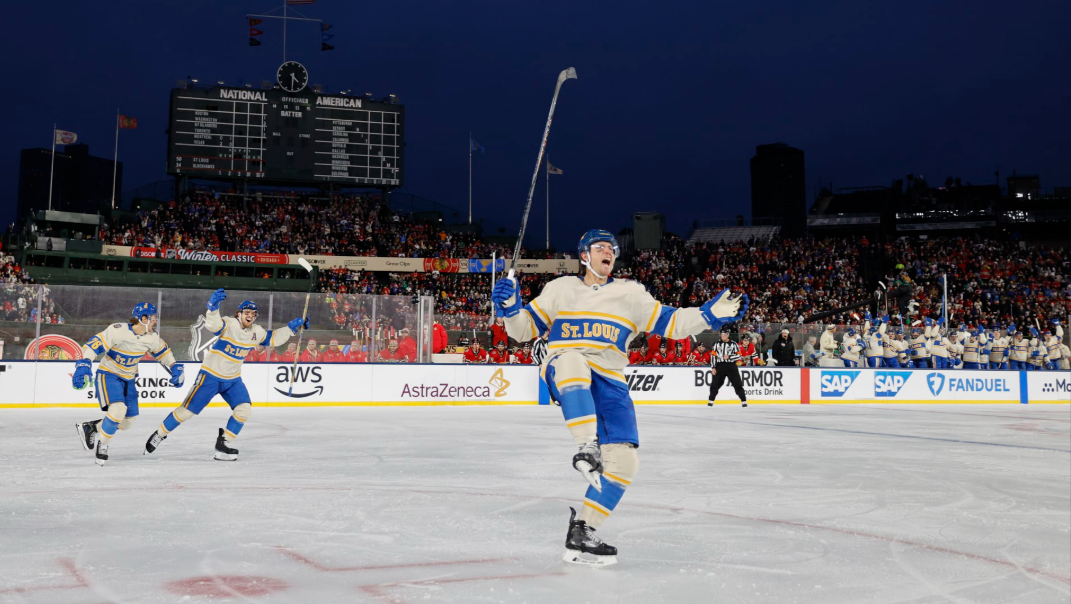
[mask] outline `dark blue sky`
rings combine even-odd
[[[305,63],[313,81],[330,89],[398,95],[407,107],[407,181],[404,190],[464,209],[467,203],[467,132],[488,149],[475,164],[475,213],[516,230],[557,72],[575,65],[580,79],[564,86],[548,148],[553,163],[566,172],[552,181],[552,242],[569,247],[589,227],[621,229],[635,211],[663,211],[670,229],[686,234],[692,220],[750,213],[749,160],[758,144],[782,141],[805,150],[809,202],[819,178],[836,186],[883,185],[910,172],[940,183],[950,174],[974,183],[993,182],[993,172],[1039,173],[1044,186],[1071,185],[1071,52],[1071,5],[1068,1],[867,3],[849,2],[658,3],[654,2],[359,2],[322,0],[299,11],[334,24],[336,51],[321,53],[313,24],[290,29],[288,58]],[[244,15],[274,9],[276,3],[199,1],[177,2],[33,2],[6,5],[2,49],[6,57],[0,215],[5,224],[13,218],[20,148],[48,145],[52,124],[77,132],[95,155],[112,155],[115,108],[139,119],[139,129],[121,134],[120,158],[126,165],[125,189],[164,179],[168,91],[185,75],[231,84],[272,79],[283,54],[278,23],[267,22],[263,46],[248,47]],[[530,245],[543,241],[543,182],[530,220]]]

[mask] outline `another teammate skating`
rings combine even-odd
[[[240,375],[242,364],[249,353],[257,345],[275,347],[286,343],[296,329],[304,325],[307,329],[307,319],[297,317],[284,327],[274,330],[267,330],[255,324],[258,314],[257,305],[251,301],[243,301],[234,317],[221,317],[219,311],[220,303],[227,298],[222,287],[211,295],[205,315],[205,327],[218,337],[206,355],[196,379],[183,404],[170,413],[146,442],[145,453],[153,453],[167,436],[184,422],[201,412],[216,394],[220,395],[233,411],[225,429],[220,427],[216,442],[214,459],[228,461],[237,460],[238,450],[231,446],[252,412],[250,397]]]
[[[92,360],[103,354],[97,370],[95,388],[97,400],[105,414],[104,419],[76,424],[82,446],[87,450],[95,449],[96,463],[103,466],[108,459],[108,451],[111,440],[119,429],[129,430],[139,414],[138,394],[136,380],[140,362],[147,352],[158,360],[171,374],[170,385],[178,387],[184,383],[183,366],[176,362],[171,350],[155,331],[158,320],[156,307],[150,303],[140,303],[133,309],[129,323],[116,323],[89,339],[82,349],[82,359],[78,360],[72,378],[73,387],[80,390],[89,385],[92,369]]]
[[[747,307],[747,297],[733,298],[726,289],[700,308],[676,309],[661,305],[637,282],[610,278],[619,249],[614,236],[606,230],[590,230],[581,238],[578,248],[581,264],[586,267],[582,275],[561,277],[548,283],[537,298],[523,306],[514,279],[498,280],[492,295],[497,316],[503,316],[508,334],[517,341],[527,341],[549,329],[548,355],[541,368],[553,398],[559,401],[567,426],[579,448],[572,465],[590,482],[579,518],[572,509],[563,560],[568,562],[601,565],[616,563],[616,549],[595,536],[595,531],[611,513],[638,472],[638,437],[635,412],[624,376],[629,342],[641,331],[676,340],[741,319]]]

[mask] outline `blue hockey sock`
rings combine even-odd
[[[232,417],[228,420],[225,432],[229,440],[236,438],[243,427],[245,422],[232,415]]]
[[[171,412],[165,419],[162,423],[162,431],[165,435],[174,430],[182,424],[176,417],[174,412]]]

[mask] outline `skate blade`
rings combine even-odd
[[[214,459],[221,461],[235,461],[239,455],[235,454],[230,454],[219,452],[214,453]]]
[[[95,444],[91,447],[87,444],[83,428],[81,423],[77,423],[75,424],[77,435],[78,433],[80,443],[86,451],[93,451],[95,448]]]
[[[598,491],[601,492],[601,475],[597,472],[593,471],[590,465],[587,462],[581,461],[576,464],[576,468],[590,484],[593,487]]]
[[[616,555],[602,556],[587,554],[572,550],[566,549],[562,557],[563,562],[579,565],[597,567],[603,567],[613,565],[618,562]]]
[[[96,459],[94,460],[97,466],[104,466],[107,460]]]

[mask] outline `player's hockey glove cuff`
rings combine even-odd
[[[309,322],[308,318],[303,318],[299,317],[292,320],[287,324],[288,328],[293,332],[297,332],[300,328],[309,329]]]
[[[713,299],[704,304],[701,308],[701,315],[712,330],[717,330],[723,325],[741,320],[745,315],[749,305],[749,300],[747,294],[737,297],[732,296],[729,289],[725,289]]]
[[[520,298],[517,292],[515,280],[508,278],[497,281],[492,293],[492,300],[494,304],[496,317],[511,317],[515,316],[520,312],[522,307]]]

